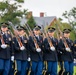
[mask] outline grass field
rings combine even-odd
[[[74,74],[72,75],[76,75],[76,66],[74,66]]]
[[[74,66],[74,71],[73,75],[76,75],[76,66]],[[58,72],[60,70],[58,65]]]

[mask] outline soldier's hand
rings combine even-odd
[[[64,37],[60,36],[60,40],[61,39]]]
[[[41,48],[37,48],[36,50],[37,52],[41,52]]]
[[[55,51],[55,47],[53,46],[49,48],[51,49],[49,50]]]
[[[71,52],[70,48],[68,47],[66,47],[66,51]]]
[[[15,62],[14,61],[14,56],[11,56],[11,61]]]
[[[4,49],[8,47],[7,46],[6,44],[2,44],[1,47],[2,48]]]
[[[30,62],[31,60],[31,58],[29,56],[27,60]]]
[[[23,51],[24,49],[25,51],[25,47],[23,46],[19,49]]]

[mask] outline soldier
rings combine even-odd
[[[74,42],[74,59],[76,59],[76,39]]]
[[[76,39],[74,42],[74,50],[73,48],[74,52],[74,65],[76,65]]]
[[[34,35],[29,37],[30,47],[30,53],[32,64],[31,71],[32,69],[31,75],[42,75],[42,62],[43,58],[42,60],[43,56],[42,51],[42,45],[43,39],[40,35],[39,36],[41,27],[40,26],[36,26],[34,29]]]
[[[64,63],[64,71],[63,75],[67,75],[69,72],[69,75],[73,75],[73,44],[72,40],[69,39],[71,38],[69,38],[71,30],[69,29],[64,29],[63,31],[63,35],[60,39],[59,41],[58,48],[60,50],[61,54],[61,58]]]
[[[54,38],[54,36],[55,28],[51,27],[49,28],[48,29],[48,34],[47,32],[48,37],[44,39],[44,54],[43,58],[44,56],[44,61],[48,61],[47,62],[48,67],[47,65],[47,71],[46,75],[50,75],[48,74],[53,75],[57,75],[57,59],[58,61],[57,54],[57,44],[58,42],[56,38]]]
[[[14,55],[15,61],[16,59],[15,66],[15,75],[26,75],[26,70],[28,62],[27,63],[28,55],[28,41],[26,37],[24,36],[25,30],[25,28],[21,26],[17,26],[17,32],[16,37],[13,38],[13,43]],[[17,36],[17,34],[18,34],[18,35]]]
[[[58,55],[58,64],[59,64],[59,68],[61,69],[59,70],[58,75],[63,75],[64,69],[63,67],[64,67],[62,58],[61,59],[62,51],[59,50],[59,47],[57,51],[57,55]],[[58,46],[60,46],[58,42]],[[62,38],[61,35],[60,38]],[[58,41],[59,42],[59,41]]]
[[[9,72],[9,75],[14,75],[14,50],[13,50],[13,45],[11,47],[12,48],[12,52],[11,52],[10,72]],[[9,30],[6,32],[11,35],[13,39],[13,35],[12,32]],[[13,43],[12,43],[13,44]]]
[[[6,23],[1,23],[1,27],[0,40],[0,74],[3,70],[3,75],[8,75],[10,70],[10,60],[12,52],[12,39],[10,34],[8,34],[7,30],[8,32],[8,25],[10,24]]]

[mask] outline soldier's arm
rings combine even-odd
[[[65,47],[62,40],[60,39],[58,43],[58,48],[59,52],[65,53],[63,52],[67,51],[65,49]]]
[[[75,39],[73,46],[73,55],[75,59],[76,57],[76,41]]]
[[[13,38],[13,44],[14,42],[13,47],[15,51],[20,51],[20,47],[18,46],[16,38]]]
[[[28,40],[29,46],[29,50],[35,52],[36,52],[36,49],[33,41],[31,37],[29,37],[29,42]]]
[[[44,49],[46,52],[50,52],[50,47],[48,42],[46,38],[45,37],[44,44]]]

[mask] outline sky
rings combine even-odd
[[[61,18],[65,21],[68,21],[64,19],[66,18],[62,17],[63,12],[68,11],[74,7],[76,7],[76,0],[25,0],[25,2],[26,3],[22,4],[22,8],[24,9],[28,9],[28,11],[32,11],[33,12],[33,16],[41,16],[39,14],[41,13],[39,12],[44,12],[45,16],[56,16],[58,19],[60,17]],[[7,0],[12,2],[15,0]],[[0,1],[4,1],[2,0],[0,0]]]
[[[59,17],[63,18],[62,15],[63,12],[68,11],[74,7],[76,7],[76,0],[25,0],[25,3],[23,4],[23,8],[28,9],[28,11],[32,11],[33,12],[33,16],[39,16],[40,11],[41,12],[44,12],[45,14],[45,16],[56,16],[58,19]]]

